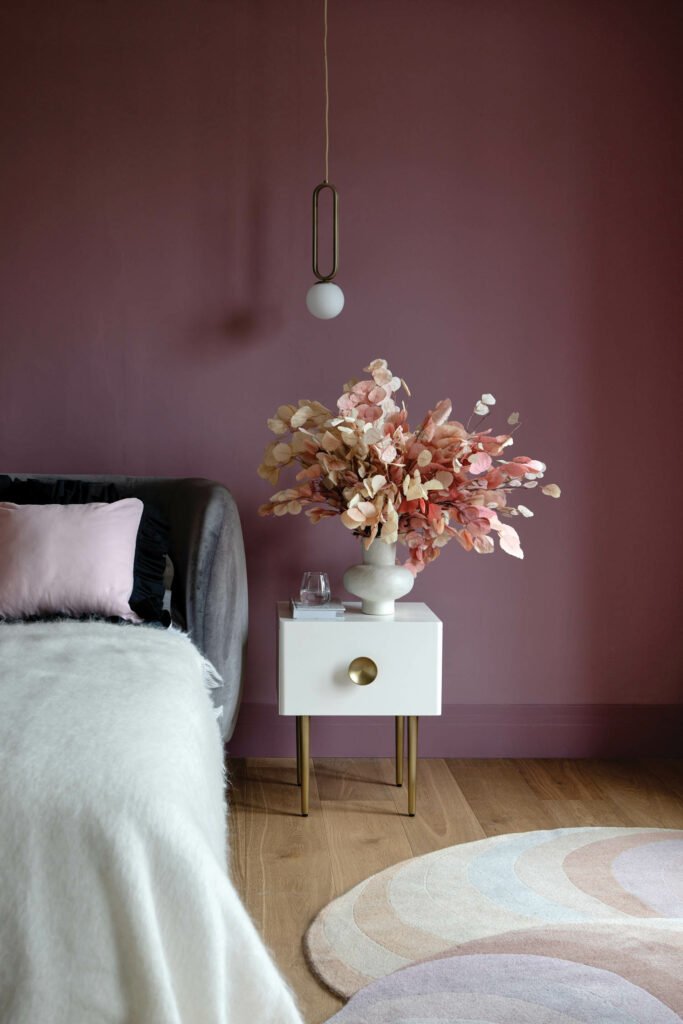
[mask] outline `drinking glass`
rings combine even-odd
[[[311,570],[303,572],[300,589],[300,599],[303,604],[310,605],[322,605],[328,603],[331,595],[329,579],[327,573],[316,570]]]

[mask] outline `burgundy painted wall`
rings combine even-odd
[[[229,484],[241,508],[250,570],[252,635],[245,712],[234,749],[280,753],[284,735],[275,715],[273,602],[294,591],[302,567],[327,566],[336,584],[357,553],[354,539],[338,524],[258,519],[254,510],[270,491],[254,472],[268,437],[264,420],[282,402],[310,396],[333,403],[343,382],[379,355],[412,385],[414,418],[445,395],[465,414],[483,390],[495,393],[502,414],[523,413],[517,451],[545,459],[564,492],[560,502],[536,501],[537,518],[521,524],[526,560],[468,555],[454,545],[418,579],[413,598],[428,601],[445,622],[445,702],[474,707],[460,719],[454,707],[423,749],[443,753],[535,752],[532,733],[547,736],[546,715],[525,706],[595,706],[604,725],[591,749],[610,749],[610,705],[651,705],[673,705],[683,700],[680,579],[683,532],[679,526],[681,350],[681,5],[675,0],[524,0],[480,3],[470,0],[331,0],[332,178],[341,190],[343,316],[326,324],[308,317],[310,191],[321,178],[320,0],[142,0],[105,3],[16,0],[0,7],[0,468],[8,471],[205,475]],[[340,752],[364,748],[352,723],[327,724],[316,749]],[[596,724],[589,714],[572,733],[574,745]]]

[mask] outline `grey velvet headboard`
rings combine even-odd
[[[95,476],[80,475],[72,478],[115,484],[123,497],[136,497],[159,508],[168,520],[170,528],[170,555],[175,570],[172,589],[173,616],[188,632],[204,655],[211,661],[222,677],[224,687],[214,693],[217,703],[223,703],[221,728],[224,740],[229,740],[235,728],[242,689],[248,618],[246,566],[240,519],[234,499],[225,487],[211,480],[113,476]],[[54,481],[57,477],[13,472],[15,477]]]

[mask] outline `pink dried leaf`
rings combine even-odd
[[[429,443],[434,436],[436,426],[430,414],[428,415],[422,425],[418,433],[421,441]]]
[[[452,411],[452,405],[449,399],[445,399],[438,402],[437,405],[430,415],[436,426],[440,426],[448,421]]]
[[[466,528],[455,533],[455,537],[462,547],[467,551],[472,550],[474,542],[474,540],[471,534]]]
[[[492,459],[487,453],[480,451],[469,460],[468,471],[471,475],[477,475],[485,472],[492,466]]]
[[[340,412],[349,413],[358,405],[359,399],[357,395],[350,393],[348,393],[341,396],[337,402],[337,406]]]
[[[322,468],[319,463],[316,463],[303,469],[296,474],[296,479],[300,481],[318,479],[322,474]]]
[[[362,404],[357,407],[356,411],[359,418],[367,422],[372,423],[380,419],[382,415],[382,410],[378,405]]]
[[[313,524],[317,524],[322,518],[335,517],[339,514],[336,510],[323,508],[314,508],[312,509],[308,509],[305,514]]]
[[[340,517],[343,524],[350,529],[357,529],[364,521],[364,515],[356,508],[348,509],[343,512]]]
[[[520,542],[519,536],[514,528],[508,524],[500,524],[498,528],[499,544],[502,550],[512,556],[521,559],[524,557]]]
[[[397,457],[397,450],[393,444],[389,444],[382,449],[379,456],[381,461],[385,463],[392,463]]]
[[[507,474],[510,478],[521,481],[525,475],[525,466],[517,462],[504,463],[500,468],[501,471]]]

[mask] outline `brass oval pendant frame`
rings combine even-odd
[[[312,224],[313,228],[312,239],[312,263],[313,273],[320,282],[329,282],[334,278],[338,270],[339,256],[339,195],[337,189],[327,181],[323,181],[313,190],[313,213]],[[319,195],[325,189],[331,190],[333,200],[332,241],[332,269],[330,273],[325,275],[320,272],[318,264],[318,255]]]

